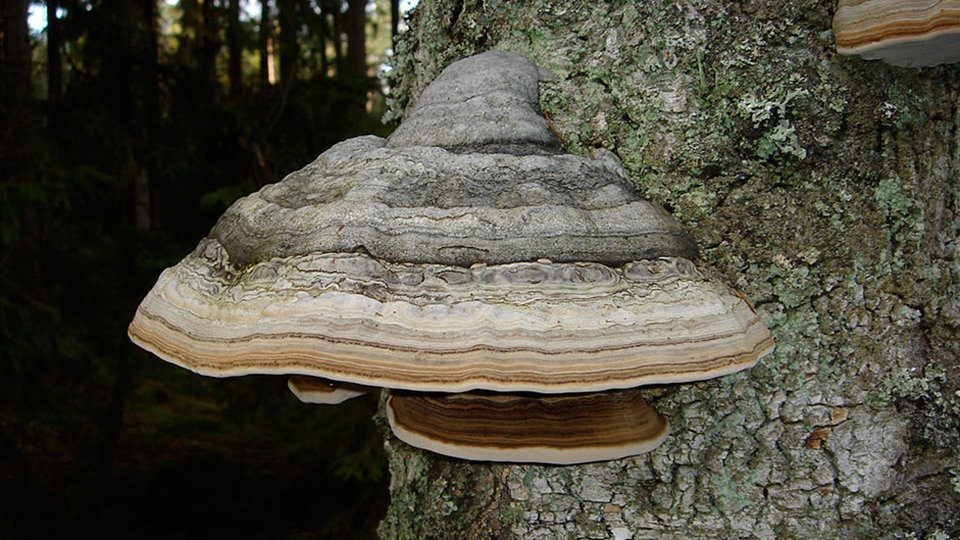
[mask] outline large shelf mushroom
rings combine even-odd
[[[611,459],[650,450],[665,437],[667,423],[628,389],[644,385],[704,380],[748,368],[773,349],[773,338],[747,300],[726,286],[704,277],[695,266],[696,246],[666,211],[640,198],[616,157],[605,151],[582,157],[563,153],[537,106],[537,85],[544,73],[525,58],[493,50],[452,64],[426,89],[409,116],[388,139],[361,136],[335,145],[305,168],[234,203],[190,256],[163,272],[138,309],[128,331],[134,342],[164,359],[209,377],[260,374],[297,375],[290,387],[307,401],[336,401],[359,386],[397,389],[388,401],[388,415],[397,437],[421,447],[462,458],[563,463]],[[593,423],[588,435],[579,424]],[[305,376],[336,382],[320,384]]]
[[[837,51],[845,55],[859,55],[866,59],[880,59],[895,66],[908,67],[925,67],[960,61],[960,0],[839,0],[833,23],[833,29]]]

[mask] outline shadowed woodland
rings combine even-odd
[[[378,527],[383,537],[597,537],[656,536],[714,538],[960,538],[960,195],[960,73],[957,66],[901,68],[838,54],[832,34],[835,1],[717,0],[582,3],[578,0],[507,2],[422,1],[396,40],[399,6],[362,0],[47,0],[0,0],[0,538],[100,537],[141,538],[365,538]],[[299,404],[280,377],[203,378],[165,363],[128,343],[125,326],[161,270],[190,252],[232,200],[303,166],[333,143],[360,133],[386,134],[380,118],[398,113],[451,61],[494,48],[521,54],[558,76],[541,88],[540,103],[564,149],[576,154],[602,148],[618,155],[643,196],[662,205],[694,236],[706,267],[750,298],[776,338],[776,350],[751,370],[715,380],[650,389],[651,402],[677,428],[658,451],[628,460],[563,467],[454,461],[398,443],[386,447],[392,476],[389,511],[384,448],[370,419],[377,407],[373,395],[330,408]],[[376,75],[392,42],[394,72]]]
[[[135,538],[221,537],[371,537],[386,505],[386,470],[380,440],[370,419],[377,405],[372,395],[332,409],[301,404],[288,391],[282,378],[205,379],[164,363],[130,344],[125,330],[137,304],[162,270],[190,252],[230,202],[305,165],[333,143],[355,135],[390,131],[380,121],[385,99],[377,71],[401,22],[398,2],[303,0],[50,0],[44,5],[22,0],[3,0],[0,9],[0,378],[0,537],[23,538],[94,534]]]

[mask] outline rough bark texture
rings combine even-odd
[[[751,371],[709,382],[648,389],[651,404],[670,417],[674,432],[661,448],[638,458],[580,466],[557,467],[461,462],[413,449],[386,434],[392,474],[392,504],[379,532],[383,538],[688,538],[692,537],[827,538],[944,538],[960,535],[960,459],[957,451],[960,410],[960,150],[958,146],[960,67],[911,70],[836,55],[831,41],[832,1],[653,1],[620,5],[566,1],[493,2],[422,0],[396,48],[393,117],[399,117],[421,90],[449,62],[485,49],[499,48],[523,54],[559,75],[541,86],[541,105],[569,151],[605,146],[620,155],[645,197],[666,205],[697,239],[704,259],[725,280],[743,290],[766,319],[778,342],[776,352]]]

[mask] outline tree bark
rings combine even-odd
[[[400,4],[399,0],[390,0],[391,31],[391,43],[395,43],[399,32],[399,24],[401,19]]]
[[[4,174],[8,180],[29,181],[33,176],[34,165],[31,138],[27,136],[30,130],[28,110],[31,87],[31,51],[27,19],[30,0],[3,0],[0,4],[0,163],[4,164]]]
[[[238,96],[241,94],[243,85],[242,76],[242,55],[243,51],[242,42],[240,14],[240,0],[229,0],[227,12],[228,18],[226,33],[226,37],[228,52],[228,70],[229,90],[231,96]]]
[[[342,4],[334,1],[323,1],[324,5],[329,6],[323,11],[330,14],[332,21],[331,44],[332,42],[334,55],[333,62],[337,74],[343,73],[344,69],[345,55],[343,51],[343,41],[342,37],[344,32],[344,15],[342,11]]]
[[[129,190],[132,222],[137,229],[146,230],[153,227],[153,204],[148,161],[149,145],[158,128],[159,120],[158,43],[156,0],[120,0],[115,3],[118,23],[115,40],[117,50],[108,56],[105,69],[108,78],[125,88],[122,99],[124,139],[121,143],[125,149],[126,161],[120,168],[120,175]]]
[[[294,0],[277,0],[279,25],[280,29],[279,42],[280,49],[279,53],[280,61],[280,81],[286,87],[295,79],[298,65],[300,45],[297,34],[298,14],[298,3]]]
[[[392,503],[379,531],[383,538],[942,538],[960,536],[960,230],[960,72],[954,67],[907,69],[835,54],[831,33],[832,0],[730,2],[709,0],[582,4],[573,0],[483,3],[457,0],[422,0],[396,46],[395,116],[399,116],[446,64],[484,49],[499,48],[526,55],[558,77],[541,85],[541,103],[568,152],[608,147],[619,155],[645,197],[665,205],[698,240],[702,262],[751,299],[775,335],[777,350],[748,372],[699,383],[648,388],[649,402],[670,418],[672,434],[663,446],[646,455],[616,461],[564,467],[463,462],[414,449],[385,433],[390,462]]]
[[[358,79],[363,79],[367,75],[366,52],[366,0],[348,0],[346,16],[347,51],[343,74]]]
[[[319,42],[314,54],[319,56],[320,74],[323,78],[329,75],[330,62],[327,55],[327,51],[328,43],[333,44],[336,42],[336,37],[331,31],[330,21],[332,20],[330,13],[333,9],[330,3],[321,0],[316,2],[316,6],[319,11],[316,15],[316,19],[312,24]]]
[[[3,114],[11,116],[19,115],[30,95],[31,70],[32,62],[28,23],[27,23],[29,0],[4,0],[0,6],[0,43],[2,47],[0,59],[0,78],[2,97]]]
[[[204,85],[204,92],[208,101],[213,101],[219,93],[220,86],[217,74],[217,60],[222,44],[220,38],[220,25],[218,7],[215,0],[201,0],[200,8],[202,17],[197,38],[198,56],[197,62],[200,79]]]
[[[269,0],[261,0],[261,18],[259,32],[259,70],[261,87],[267,87],[273,84],[274,80],[273,53],[273,21],[271,15],[271,4]]]
[[[178,36],[178,45],[177,52],[178,62],[180,65],[196,67],[198,51],[202,37],[201,12],[199,0],[180,0],[179,4],[182,14],[180,20],[181,31]]]
[[[61,100],[63,85],[63,72],[61,54],[62,40],[60,28],[61,24],[58,16],[59,0],[46,0],[47,24],[46,28],[47,46],[47,73],[48,101],[55,102]]]

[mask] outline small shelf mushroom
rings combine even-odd
[[[645,453],[659,446],[668,434],[667,420],[644,402],[637,389],[584,394],[565,394],[544,396],[473,392],[452,394],[393,392],[387,400],[387,415],[395,436],[409,444],[453,457],[472,460],[569,464],[610,460]]]
[[[605,394],[644,385],[702,380],[746,369],[773,349],[772,336],[748,302],[729,287],[706,278],[696,267],[696,245],[664,209],[640,198],[619,161],[608,151],[582,157],[563,153],[537,107],[537,85],[544,73],[525,58],[493,50],[452,64],[426,89],[411,113],[389,139],[361,137],[338,143],[305,168],[233,204],[192,254],[164,272],[138,308],[128,333],[134,342],[168,361],[209,377],[260,374],[296,375],[290,386],[303,400],[322,399],[313,376],[342,384],[410,391],[392,396],[388,409],[394,431],[406,441],[460,457],[565,463],[616,458],[652,449],[666,434],[666,423],[632,393]],[[497,429],[515,442],[496,441],[510,452],[461,452],[477,445],[456,439],[464,432],[455,426],[435,445],[445,415],[453,409],[462,421],[471,403],[477,404],[477,426],[501,408],[517,429]],[[525,429],[551,430],[583,404],[610,422],[609,440],[579,432],[576,423],[546,438]],[[612,417],[611,403],[629,404],[630,420]],[[523,411],[541,411],[524,420]]]
[[[833,23],[833,29],[837,51],[845,55],[859,55],[866,59],[880,59],[892,65],[904,67],[925,67],[960,61],[960,0],[839,0]]]

